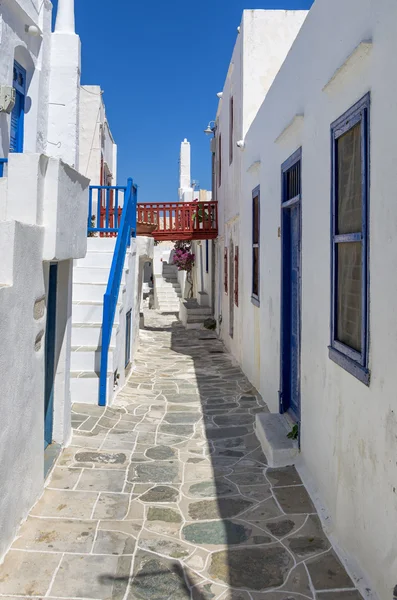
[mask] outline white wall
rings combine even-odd
[[[333,0],[317,0],[246,134],[243,154],[241,192],[234,212],[240,214],[240,308],[236,315],[240,353],[236,346],[230,345],[251,381],[258,387],[272,411],[278,412],[280,348],[280,243],[279,237],[281,190],[280,166],[295,150],[302,146],[302,329],[301,386],[302,409],[300,472],[328,516],[327,526],[342,555],[349,557],[352,575],[365,574],[360,587],[368,580],[379,599],[391,598],[397,571],[397,531],[395,524],[397,509],[397,410],[395,364],[397,352],[397,325],[392,308],[397,289],[394,273],[397,262],[397,229],[394,168],[397,158],[397,73],[395,68],[397,5],[393,0]],[[328,358],[330,311],[330,124],[370,90],[371,94],[370,292],[370,358],[371,382],[368,388]],[[261,187],[260,309],[251,304],[251,212],[252,190],[259,183]],[[365,46],[347,61],[359,44],[373,39],[372,51]],[[227,328],[222,326],[222,334],[227,342]],[[223,316],[227,301],[223,294]],[[327,86],[336,71],[338,76]],[[225,222],[231,212],[225,210]],[[223,103],[219,117],[222,122]]]
[[[103,93],[100,86],[90,85],[83,85],[80,90],[80,121],[79,130],[80,152],[80,171],[91,180],[91,185],[100,185],[101,169],[101,156],[113,176],[112,185],[116,185],[117,181],[117,146],[114,142],[106,116],[105,106],[103,100]]]
[[[24,0],[7,0],[1,4],[0,27],[0,85],[12,85],[13,77],[13,64],[15,59],[27,70],[27,89],[26,112],[24,120],[24,152],[45,152],[47,148],[49,75],[49,70],[51,35],[50,31],[51,21],[51,3],[46,0],[42,3],[39,14],[30,1]],[[7,157],[9,150],[9,137],[10,115],[0,113],[0,157]],[[43,33],[41,37],[34,37],[25,32],[25,24],[38,26]]]
[[[8,239],[9,260],[6,274],[3,268],[0,274],[0,400],[1,422],[0,455],[0,477],[2,482],[0,496],[0,557],[4,554],[15,535],[20,521],[28,512],[43,490],[44,404],[45,284],[41,256],[44,232],[42,227],[19,224],[15,222],[0,222],[0,240]],[[3,250],[2,258],[8,255]]]

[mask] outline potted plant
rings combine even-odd
[[[149,236],[153,234],[153,233],[157,228],[157,224],[148,222],[138,221],[137,224],[137,235],[144,236]]]

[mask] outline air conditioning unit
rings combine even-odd
[[[12,86],[0,85],[0,112],[3,112],[7,114],[11,113],[15,105],[16,98],[16,94],[15,90]]]

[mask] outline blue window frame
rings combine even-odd
[[[368,366],[369,332],[369,276],[368,269],[369,247],[368,240],[369,188],[369,142],[370,94],[368,94],[331,125],[331,161],[332,171],[331,194],[331,342],[328,357],[368,386],[370,381]]]
[[[257,186],[252,192],[252,281],[251,300],[254,305],[259,306],[260,302],[260,186]]]
[[[10,152],[15,153],[19,153],[23,152],[24,132],[24,117],[25,107],[26,85],[26,70],[18,63],[14,61],[13,76],[13,86],[16,92],[15,104],[11,114],[10,133]]]

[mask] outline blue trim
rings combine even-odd
[[[261,226],[260,228],[261,221],[260,198],[260,184],[252,190],[252,231],[251,235],[252,245],[252,256],[251,279],[251,299],[252,303],[256,306],[260,306],[260,240]],[[254,290],[254,199],[258,196],[258,244],[257,242],[258,250],[258,280],[257,284],[258,288],[258,294],[255,294],[253,290]]]
[[[24,137],[24,117],[25,109],[26,87],[26,70],[18,63],[14,61],[13,87],[16,91],[16,100],[15,105],[11,114],[10,133],[10,152],[17,153],[23,153]],[[13,134],[13,119],[17,121],[15,130]],[[22,83],[20,83],[19,79],[22,79]]]
[[[368,369],[369,351],[369,237],[368,229],[369,217],[369,193],[370,171],[369,149],[370,125],[370,92],[358,102],[331,125],[331,259],[331,286],[330,343],[329,358],[368,386],[370,382],[370,374]],[[336,339],[337,307],[337,244],[350,242],[361,242],[362,246],[362,309],[361,338],[361,353],[347,346]],[[362,180],[362,232],[346,234],[337,234],[337,209],[338,205],[337,190],[338,173],[337,164],[337,140],[361,122]]]
[[[209,240],[206,240],[205,249],[205,270],[207,274],[209,271]]]
[[[6,158],[0,158],[0,178],[4,176],[4,165],[8,163],[8,159]]]
[[[335,349],[336,348],[329,347],[329,358],[334,362],[359,380],[363,383],[368,386],[370,385],[370,372],[367,368],[363,367],[353,360],[344,354]]]
[[[300,393],[301,388],[300,375],[301,353],[301,251],[302,228],[301,189],[297,196],[288,200],[287,195],[287,176],[289,172],[295,165],[300,164],[299,178],[301,187],[302,175],[302,148],[298,148],[281,166],[281,292],[280,321],[280,376],[279,409],[281,414],[288,411],[299,424],[301,418],[300,411],[301,400]],[[292,404],[291,389],[285,389],[288,381],[289,388],[291,388],[291,359],[292,351],[290,339],[287,345],[285,338],[287,331],[287,311],[291,311],[290,297],[287,305],[285,296],[287,292],[285,281],[286,262],[287,256],[291,262],[291,248],[286,237],[286,219],[290,217],[290,209],[298,208],[299,245],[296,250],[299,267],[299,276],[297,280],[297,300],[298,304],[297,327],[297,345],[296,349],[297,371],[297,397],[294,401],[297,411]],[[287,280],[291,283],[291,277]],[[288,332],[291,333],[289,327]]]
[[[54,386],[55,370],[56,323],[57,286],[58,276],[58,263],[49,265],[49,275],[47,301],[46,333],[45,336],[45,384],[44,407],[44,449],[52,443],[53,427]]]
[[[137,186],[133,184],[132,179],[128,179],[128,183],[124,197],[124,204],[110,272],[106,291],[104,297],[102,331],[101,358],[100,371],[99,394],[99,406],[106,406],[107,396],[108,360],[108,355],[114,320],[120,289],[124,264],[127,248],[130,244],[131,236],[136,237],[137,199]]]

